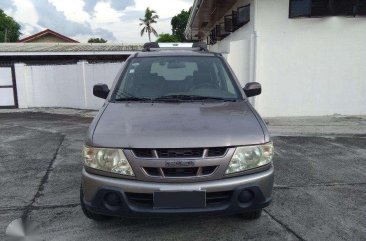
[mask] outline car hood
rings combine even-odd
[[[96,125],[92,139],[92,145],[102,147],[145,148],[176,148],[233,146],[259,144],[264,142],[264,134],[261,126],[259,122],[251,109],[245,101],[234,102],[184,103],[139,103],[135,102],[125,103],[110,103],[108,104]]]

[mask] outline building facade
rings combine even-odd
[[[221,52],[226,57],[243,86],[248,82],[256,81],[262,84],[263,93],[254,99],[253,104],[260,114],[267,117],[282,116],[313,116],[338,114],[347,115],[366,115],[366,0],[240,0],[218,1],[196,0],[185,32],[188,38],[204,40],[210,44],[210,51]]]

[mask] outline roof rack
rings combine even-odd
[[[203,42],[185,43],[162,43],[152,42],[148,42],[143,45],[143,52],[147,52],[165,50],[180,50],[199,51],[208,52],[207,45],[207,44]]]

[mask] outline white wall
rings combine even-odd
[[[48,65],[30,66],[22,64],[16,64],[15,67],[18,96],[19,108],[40,107],[59,107],[89,109],[99,109],[102,105],[104,100],[93,96],[92,91],[93,85],[97,83],[104,83],[111,87],[117,73],[122,66],[122,63],[89,64],[85,62],[79,62],[78,64],[64,65]]]
[[[256,109],[264,116],[310,116],[339,114],[350,115],[366,114],[366,17],[337,17],[288,19],[289,5],[289,0],[256,0],[257,8],[256,29],[258,36],[257,69],[257,80],[263,85],[263,94],[256,99]]]

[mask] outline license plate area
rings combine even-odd
[[[157,191],[159,192],[154,192],[153,197],[154,208],[168,209],[191,208],[202,208],[206,207],[206,191]]]

